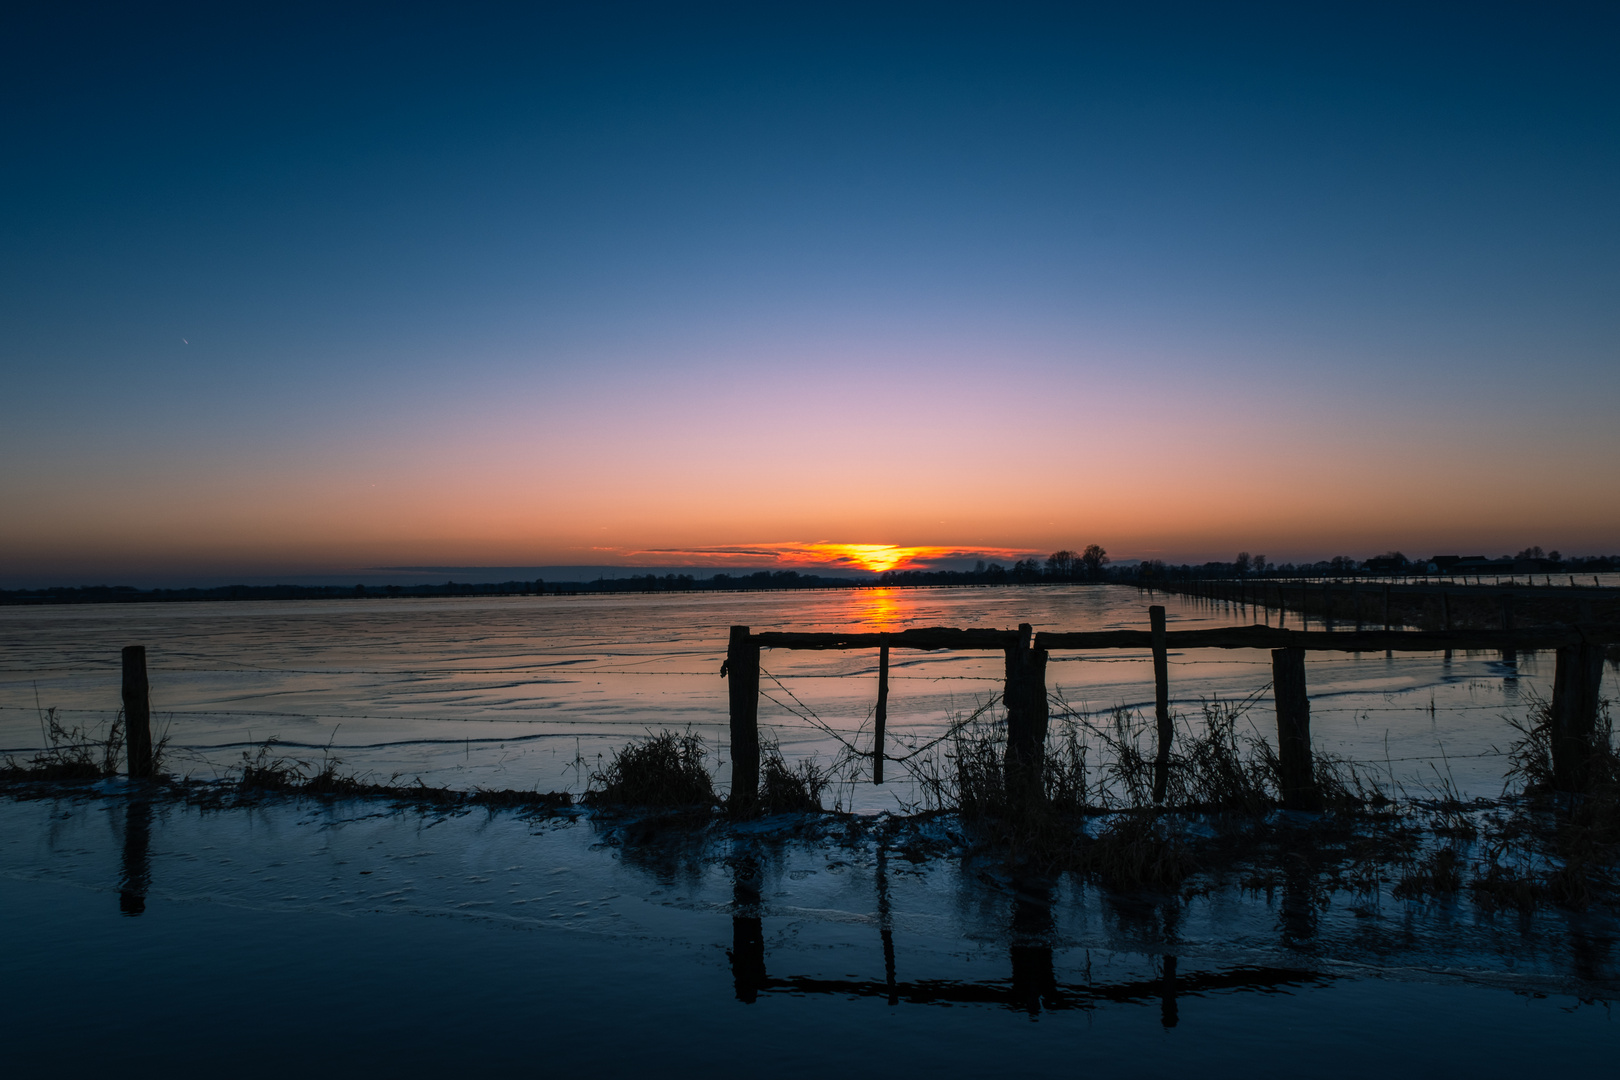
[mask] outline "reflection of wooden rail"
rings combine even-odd
[[[876,649],[880,651],[879,713],[886,713],[888,655],[891,648],[927,650],[1002,650],[1006,659],[1007,748],[1005,766],[1009,791],[1031,800],[1040,799],[1048,715],[1045,668],[1049,650],[1150,649],[1154,657],[1158,743],[1154,789],[1155,801],[1164,799],[1172,733],[1168,712],[1167,655],[1170,649],[1269,649],[1272,655],[1274,696],[1278,721],[1280,780],[1285,807],[1314,810],[1319,804],[1311,758],[1304,658],[1307,651],[1340,652],[1490,650],[1511,658],[1518,651],[1557,650],[1557,663],[1552,706],[1554,777],[1561,790],[1584,790],[1596,724],[1604,645],[1620,640],[1620,626],[1591,624],[1516,630],[1507,618],[1502,630],[1378,631],[1296,631],[1260,625],[1169,631],[1164,628],[1164,608],[1150,607],[1151,629],[1036,633],[1028,623],[1013,630],[935,627],[883,632],[752,632],[747,626],[732,626],[723,676],[730,674],[732,801],[737,808],[747,808],[758,785],[758,682],[761,649],[820,650]],[[874,750],[874,779],[881,784],[882,728]]]
[[[756,964],[735,949],[731,957],[737,998],[750,1003],[763,993],[784,992],[796,995],[831,995],[843,998],[878,998],[893,1004],[948,1005],[980,1004],[1032,1012],[1095,1008],[1102,1004],[1140,1004],[1159,1000],[1164,1026],[1176,1026],[1178,996],[1216,992],[1267,991],[1328,984],[1332,977],[1304,970],[1262,967],[1244,967],[1176,976],[1176,957],[1165,956],[1163,978],[1116,984],[1063,984],[1052,978],[1050,948],[1029,947],[1045,956],[1015,957],[1013,977],[1000,983],[926,979],[889,981],[765,976],[762,956]]]

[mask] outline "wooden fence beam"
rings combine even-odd
[[[1155,803],[1163,803],[1167,791],[1169,760],[1173,731],[1169,710],[1167,651],[1166,642],[1166,608],[1156,605],[1149,608],[1152,642],[1155,685],[1155,712],[1158,740],[1153,783],[1153,798]]]
[[[732,768],[731,806],[737,812],[752,807],[758,795],[760,753],[758,727],[760,647],[753,643],[747,626],[734,625],[730,629],[727,657],[722,673],[729,675],[729,709]]]
[[[1587,640],[1598,642],[1620,642],[1620,624],[1591,624],[1580,627],[1550,626],[1504,632],[1496,630],[1408,631],[1310,631],[1255,625],[1167,631],[1166,644],[1169,649],[1219,648],[1230,649],[1297,647],[1309,650],[1352,652],[1389,650],[1418,651],[1520,649],[1550,649]],[[748,642],[756,647],[819,650],[879,649],[883,646],[929,650],[1004,650],[1018,644],[1016,631],[938,628],[921,628],[893,633],[825,633],[763,632],[749,635]],[[1036,633],[1033,646],[1038,649],[1108,650],[1113,649],[1152,649],[1152,632],[1145,630],[1076,631]]]
[[[1303,649],[1285,648],[1272,651],[1274,696],[1278,725],[1278,752],[1283,804],[1288,809],[1313,811],[1321,809],[1321,798],[1315,781],[1310,742],[1309,706],[1304,663],[1305,653]]]
[[[125,717],[125,739],[128,761],[128,775],[132,778],[149,778],[154,770],[150,717],[149,687],[144,646],[135,645],[122,648],[122,695]]]
[[[1033,630],[1030,624],[1020,624],[1016,644],[1005,649],[1006,677],[1004,699],[1007,709],[1007,745],[1004,762],[1004,779],[1010,799],[1016,807],[1033,808],[1044,798],[1044,754],[1049,714],[1045,682],[1045,671],[1048,654],[1046,650],[1033,647]]]
[[[1556,790],[1568,792],[1586,792],[1591,786],[1591,760],[1594,753],[1603,660],[1603,648],[1586,644],[1563,646],[1557,650],[1553,696],[1551,708],[1553,780]]]
[[[874,717],[874,746],[873,777],[874,783],[880,785],[884,783],[884,765],[885,737],[890,657],[890,647],[886,644],[879,649],[879,670],[878,693]]]

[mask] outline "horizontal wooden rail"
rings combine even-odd
[[[1434,631],[1303,631],[1257,626],[1223,627],[1167,631],[1163,646],[1173,649],[1259,649],[1298,648],[1310,651],[1368,652],[1385,651],[1425,652],[1451,650],[1543,650],[1582,644],[1604,644],[1620,641],[1620,626],[1587,624],[1506,631],[1478,630]],[[878,648],[996,650],[1017,646],[1019,634],[1013,630],[930,627],[883,633],[806,633],[771,631],[749,634],[748,642],[759,647],[804,650],[845,650]],[[1036,633],[1032,646],[1037,649],[1093,650],[1153,648],[1153,634],[1149,629]]]
[[[1016,646],[1020,635],[1014,630],[930,627],[883,633],[822,633],[762,632],[749,635],[750,643],[767,648],[811,650],[874,649],[884,647],[930,650],[942,649],[995,650]]]
[[[1305,631],[1257,626],[1244,626],[1170,631],[1164,636],[1167,648],[1271,649],[1284,648],[1343,652],[1477,650],[1547,650],[1569,645],[1604,643],[1620,640],[1620,627],[1590,625],[1503,631],[1476,630],[1468,631]],[[1128,648],[1147,649],[1152,645],[1151,631],[1045,632],[1035,635],[1035,648],[1093,650]]]

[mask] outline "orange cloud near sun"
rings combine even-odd
[[[760,566],[833,568],[873,573],[896,569],[923,569],[946,561],[986,559],[1018,560],[1036,553],[1025,549],[1001,548],[972,549],[948,547],[820,542],[783,542],[741,545],[676,549],[651,549],[626,553],[630,556],[697,566]]]

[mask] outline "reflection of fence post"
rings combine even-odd
[[[1155,684],[1155,710],[1158,743],[1154,769],[1153,796],[1155,803],[1162,803],[1166,795],[1169,761],[1173,731],[1169,711],[1165,607],[1156,605],[1149,608]]]
[[[757,796],[759,773],[758,711],[760,647],[750,640],[749,626],[731,626],[725,671],[730,674],[729,703],[732,768],[731,806],[742,810],[752,805]]]
[[[1161,987],[1161,1025],[1167,1029],[1175,1027],[1178,1022],[1178,1009],[1176,1000],[1177,956],[1165,955],[1163,959],[1163,971]]]
[[[874,720],[874,749],[873,778],[875,784],[884,784],[884,761],[886,717],[890,654],[889,645],[880,645],[878,694]]]
[[[1320,809],[1320,796],[1315,783],[1310,743],[1309,708],[1305,672],[1305,651],[1299,647],[1272,650],[1274,697],[1278,723],[1280,784],[1285,808],[1300,810]]]
[[[144,913],[146,896],[150,883],[150,862],[149,853],[152,811],[151,803],[143,798],[130,802],[126,814],[119,907],[122,915],[137,916]]]
[[[1505,593],[1500,598],[1502,629],[1507,632],[1512,632],[1515,628],[1514,622],[1513,595]],[[1517,649],[1509,648],[1502,651],[1501,656],[1503,663],[1510,665],[1517,665]]]
[[[1590,787],[1590,762],[1596,728],[1603,657],[1603,649],[1582,643],[1557,649],[1554,687],[1551,708],[1553,778],[1556,790],[1581,793]]]
[[[1007,709],[1007,746],[1004,767],[1004,777],[1010,799],[1016,804],[1033,807],[1044,795],[1043,771],[1045,742],[1049,714],[1044,675],[1048,654],[1046,650],[1032,648],[1033,627],[1029,624],[1020,624],[1017,644],[1006,648],[1006,679],[1004,699]]]
[[[152,745],[150,719],[149,687],[144,646],[125,646],[122,651],[122,694],[125,716],[125,736],[128,755],[128,775],[133,778],[151,777],[153,770]]]

